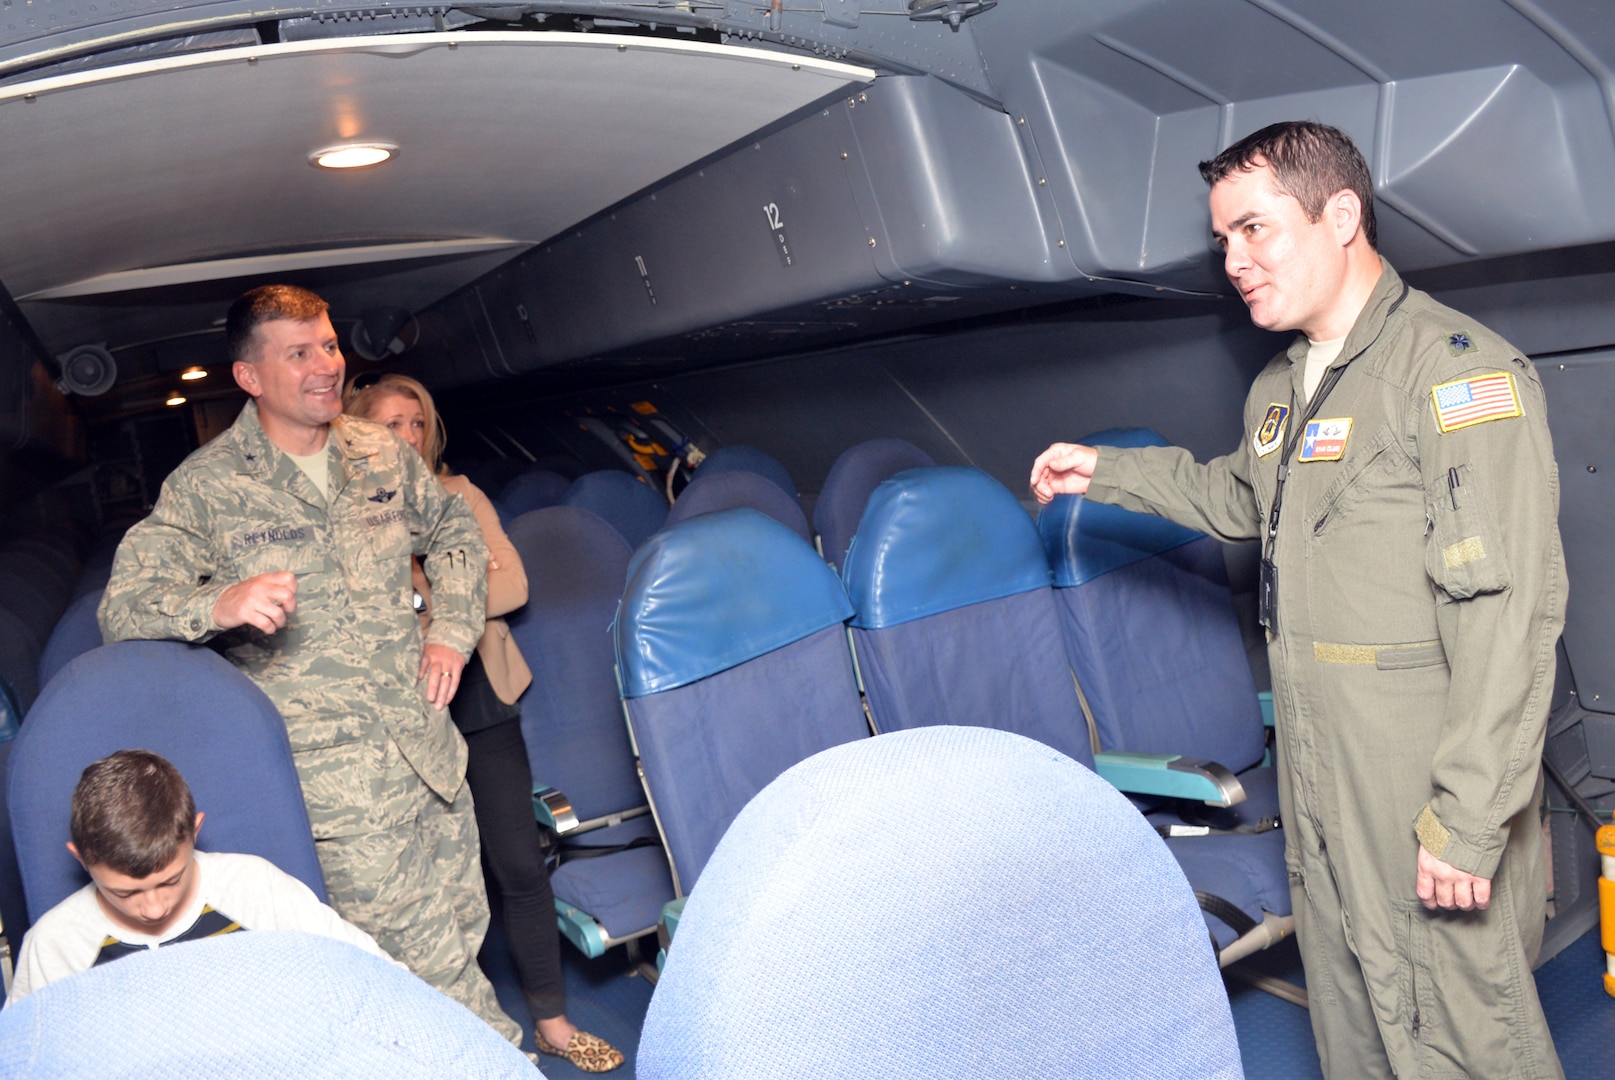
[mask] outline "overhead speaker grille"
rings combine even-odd
[[[62,393],[89,396],[100,396],[112,387],[117,377],[117,366],[114,358],[104,345],[85,344],[57,357],[61,375],[55,384]]]

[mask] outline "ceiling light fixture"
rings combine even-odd
[[[180,378],[184,381],[196,381],[207,377],[208,373],[205,369],[198,367],[193,367],[181,373]]]
[[[319,149],[308,156],[310,163],[315,166],[330,169],[354,169],[372,166],[388,161],[397,153],[398,147],[392,144],[370,143],[366,144],[346,144]]]
[[[165,401],[165,405],[172,407],[176,407],[187,403],[187,398],[181,394],[175,393]]]

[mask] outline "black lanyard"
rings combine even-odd
[[[1260,624],[1271,632],[1276,632],[1277,612],[1277,568],[1272,560],[1273,548],[1279,527],[1284,488],[1291,468],[1291,459],[1298,445],[1303,441],[1305,430],[1345,372],[1349,363],[1330,368],[1323,381],[1311,398],[1305,416],[1287,430],[1276,476],[1276,482],[1259,567],[1258,599]],[[1403,282],[1401,293],[1386,312],[1387,319],[1397,310],[1408,295],[1409,286]],[[1290,414],[1295,414],[1295,399],[1292,379]]]
[[[1273,542],[1278,531],[1283,491],[1290,469],[1290,460],[1296,448],[1303,439],[1306,426],[1315,416],[1344,373],[1347,365],[1343,364],[1329,370],[1323,382],[1311,397],[1308,410],[1299,423],[1292,426],[1288,431],[1277,472],[1275,489],[1269,516],[1268,530],[1264,539],[1262,554],[1264,561],[1270,559]],[[1387,320],[1399,308],[1408,295],[1409,287],[1404,281],[1400,294],[1386,312]],[[1294,389],[1292,384],[1291,413],[1294,414]]]

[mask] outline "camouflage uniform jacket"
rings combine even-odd
[[[448,493],[409,446],[379,425],[343,416],[329,429],[329,504],[293,460],[271,443],[261,427],[255,402],[249,402],[230,430],[194,453],[166,480],[153,513],[130,530],[120,547],[98,615],[105,640],[167,639],[211,642],[269,695],[285,720],[316,837],[354,836],[392,828],[412,819],[421,789],[385,767],[389,738],[419,778],[445,800],[452,800],[463,782],[467,751],[445,710],[430,710],[417,676],[423,641],[412,603],[411,555],[419,555],[433,584],[434,616],[428,639],[469,655],[484,629],[487,552],[475,519],[463,500]],[[248,626],[222,632],[212,621],[213,606],[226,587],[260,574],[288,570],[297,576],[296,611],[272,637]]]

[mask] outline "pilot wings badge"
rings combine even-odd
[[[373,495],[367,496],[367,501],[370,501],[383,504],[390,501],[395,497],[398,489],[388,490],[379,486]]]
[[[1266,457],[1279,447],[1285,434],[1286,423],[1290,410],[1289,406],[1274,403],[1269,405],[1262,423],[1252,437],[1253,446],[1258,457]]]

